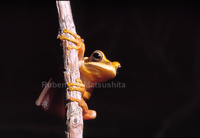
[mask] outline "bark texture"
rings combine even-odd
[[[66,92],[66,101],[65,105],[66,125],[66,129],[65,133],[67,138],[82,138],[83,128],[83,123],[82,108],[78,106],[78,102],[68,102],[70,97],[81,99],[81,93],[76,91],[69,91],[67,87]],[[63,50],[64,70],[64,78],[66,83],[71,82],[75,82],[76,78],[80,78],[78,55],[78,54],[77,50],[73,49],[67,50],[67,46],[69,45],[74,46],[75,44],[65,40],[62,41]],[[71,10],[70,1],[56,1],[57,8],[60,28],[60,33],[59,31],[58,38],[62,34],[64,29],[67,29],[76,33],[75,27],[73,19]],[[70,38],[73,38],[73,36],[69,34],[65,34]]]

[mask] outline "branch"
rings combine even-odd
[[[67,138],[82,138],[83,128],[83,123],[82,108],[78,106],[78,102],[66,102],[65,106],[66,118],[66,128],[67,126],[65,133]],[[62,40],[63,51],[64,69],[64,77],[66,84],[69,82],[75,82],[75,78],[80,78],[79,65],[78,57],[78,53],[76,49],[67,50],[67,46],[70,45],[72,46],[76,44],[70,42],[66,40]],[[62,33],[64,29],[67,29],[76,33],[75,27],[73,19],[71,10],[70,1],[56,1],[57,8],[58,12],[60,29],[60,33],[58,35],[59,38],[60,34],[61,33]],[[66,101],[68,101],[71,96],[74,98],[81,99],[81,93],[76,91],[70,91],[66,88]],[[74,37],[67,33],[67,37],[72,38]]]

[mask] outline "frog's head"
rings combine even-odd
[[[87,76],[88,79],[89,77],[91,81],[94,82],[104,82],[115,77],[117,73],[117,69],[121,67],[120,63],[115,61],[113,62],[109,61],[106,57],[102,51],[98,50],[97,50],[93,52],[90,57],[85,57],[84,60],[84,65],[82,67],[83,70],[81,72],[82,74]]]

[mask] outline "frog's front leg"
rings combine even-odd
[[[76,34],[73,32],[67,29],[66,29],[62,32],[67,33],[68,33],[72,35],[75,39],[66,37],[63,33],[60,37],[60,40],[67,40],[72,42],[76,44],[78,46],[72,46],[68,45],[67,48],[68,50],[73,49],[74,49],[78,50],[78,54],[79,60],[83,59],[84,54],[85,50],[85,44],[83,43],[83,39],[81,39],[81,37],[77,34]]]
[[[78,104],[83,110],[83,119],[86,120],[92,119],[96,118],[96,111],[92,110],[88,110],[88,107],[86,103],[83,99],[90,99],[88,98],[92,95],[89,92],[85,91],[85,86],[79,78],[78,79],[77,77],[76,82],[80,82],[78,83],[76,83],[68,82],[69,90],[72,91],[80,91],[82,93],[82,97],[84,98],[80,98],[82,99],[78,99],[71,97],[70,96],[70,101],[74,102],[78,102]],[[71,87],[73,86],[79,86],[77,87]]]
[[[80,91],[82,94],[83,99],[84,99],[88,100],[91,96],[91,94],[89,92],[85,91],[85,84],[83,84],[83,82],[78,78],[77,77],[76,82],[79,82],[77,83],[68,82],[69,90],[72,91]],[[79,86],[77,87],[71,87],[73,86]]]

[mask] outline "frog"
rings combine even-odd
[[[77,78],[75,83],[69,82],[67,84],[69,91],[77,91],[81,92],[82,97],[81,99],[77,99],[72,97],[70,97],[70,102],[78,102],[78,104],[83,110],[83,120],[88,120],[95,119],[97,115],[96,111],[88,109],[88,106],[85,100],[89,100],[92,94],[92,92],[96,84],[100,83],[105,82],[115,77],[119,68],[121,68],[121,64],[119,62],[115,61],[112,62],[106,58],[105,54],[101,51],[100,50],[96,50],[88,57],[84,57],[85,50],[85,46],[84,41],[79,35],[67,29],[64,29],[64,33],[60,36],[60,40],[66,40],[70,41],[76,45],[77,46],[72,46],[68,45],[67,48],[68,50],[73,49],[79,50],[78,51],[79,68],[80,74],[80,78],[81,79]],[[44,110],[49,110],[51,101],[54,94],[49,92],[48,93],[49,87],[50,86],[46,85],[45,87],[38,98],[35,103],[38,106],[42,106]],[[66,37],[67,32],[75,38],[70,38]],[[52,79],[50,79],[47,84],[51,84]],[[64,111],[65,110],[63,105],[62,108],[62,115]],[[60,102],[64,105],[64,101]]]

